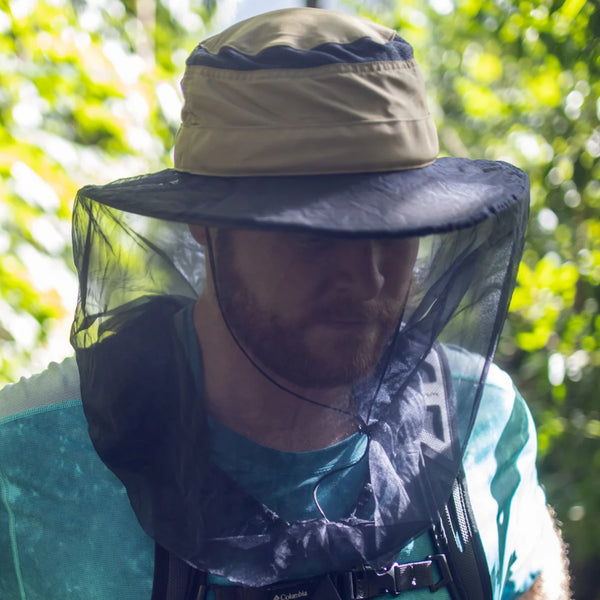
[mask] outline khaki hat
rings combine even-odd
[[[239,23],[199,44],[188,59],[182,86],[185,100],[181,125],[175,141],[175,168],[80,190],[80,195],[124,211],[170,220],[223,226],[316,231],[344,235],[415,235],[453,230],[474,224],[518,201],[528,201],[528,178],[522,171],[504,162],[437,157],[439,149],[435,126],[427,107],[425,87],[410,45],[391,29],[361,18],[321,9],[295,8],[265,13]]]

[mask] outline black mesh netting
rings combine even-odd
[[[367,440],[362,457],[362,478],[343,514],[330,518],[317,510],[310,517],[292,521],[265,504],[211,458],[210,425],[203,406],[203,369],[189,349],[194,337],[192,322],[184,316],[204,287],[205,259],[202,247],[193,239],[186,225],[123,212],[92,200],[81,192],[74,211],[74,249],[81,289],[72,335],[81,375],[83,401],[93,443],[102,459],[123,482],[140,523],[151,537],[192,565],[247,585],[262,585],[278,580],[350,568],[363,563],[379,566],[434,521],[447,500],[460,463],[486,375],[506,313],[521,251],[527,212],[527,198],[507,198],[504,209],[467,228],[422,237],[409,299],[400,328],[387,344],[375,373],[353,387],[355,415]],[[463,379],[473,382],[456,391],[448,377],[455,353],[469,357]],[[337,473],[329,472],[317,484],[325,487]]]

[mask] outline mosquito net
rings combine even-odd
[[[100,201],[94,187],[81,189],[76,202],[73,229],[75,261],[79,273],[80,295],[71,336],[81,374],[82,395],[92,440],[102,460],[122,480],[139,521],[149,536],[190,565],[250,586],[352,568],[364,564],[383,567],[409,540],[435,523],[452,490],[507,309],[520,256],[528,206],[526,184],[518,194],[509,191],[494,210],[485,209],[460,226],[410,230],[373,240],[378,236],[322,233],[311,257],[315,270],[325,265],[332,248],[349,250],[367,240],[382,244],[388,263],[403,240],[418,238],[418,253],[411,271],[408,297],[380,344],[372,368],[363,369],[336,386],[344,390],[345,403],[330,405],[322,401],[325,383],[303,392],[268,366],[243,330],[259,319],[250,312],[241,323],[229,301],[234,292],[223,278],[228,268],[251,260],[220,249],[225,223],[209,230],[208,243],[200,244],[190,231],[191,215],[170,221],[123,211]],[[235,416],[210,409],[211,348],[195,325],[201,297],[213,289],[230,338],[242,352],[248,368],[283,398],[289,410],[278,422],[278,436],[265,438],[236,426]],[[293,245],[311,230],[260,223],[259,236],[276,235]],[[290,268],[278,286],[300,290],[304,284],[302,270]],[[285,364],[286,354],[302,342],[294,339],[270,348]],[[230,388],[245,394],[243,372],[230,372]],[[255,283],[274,296],[281,292],[272,283],[246,281],[251,291]],[[324,429],[341,435],[316,437],[311,445],[311,431]],[[285,439],[297,439],[300,430],[307,444],[286,445]],[[407,261],[399,250],[396,261]]]

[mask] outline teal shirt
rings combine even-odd
[[[148,600],[151,590],[155,546],[138,525],[122,485],[97,456],[90,442],[78,392],[78,376],[74,359],[68,359],[59,365],[53,364],[44,373],[0,390],[0,598],[10,600]],[[495,600],[512,600],[529,588],[539,569],[546,530],[545,499],[538,482],[535,467],[535,431],[528,409],[506,374],[493,366],[489,374],[482,403],[464,459],[468,488],[481,534],[492,579]],[[218,431],[212,453],[225,469],[238,469],[238,480],[251,473],[242,483],[277,510],[313,511],[312,485],[326,461],[331,466],[357,462],[345,475],[321,486],[319,500],[327,512],[345,511],[344,501],[363,478],[361,455],[365,439],[359,434],[323,451],[301,453],[283,453],[262,447],[217,426]],[[401,562],[420,560],[434,551],[427,533],[407,545],[398,555]],[[454,352],[452,361],[454,387],[473,385],[463,367],[471,357]],[[305,475],[279,486],[261,486],[261,479],[273,482],[273,466],[282,474],[294,471]],[[405,592],[407,599],[449,598],[445,588],[432,595],[427,589]],[[227,464],[231,452],[252,461],[253,470],[243,468],[237,460]],[[296,491],[297,506],[289,505],[290,487]]]

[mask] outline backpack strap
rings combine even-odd
[[[367,567],[358,568],[351,571],[331,573],[308,579],[278,583],[258,588],[232,585],[207,585],[207,575],[175,557],[157,544],[152,600],[205,600],[208,589],[213,591],[216,600],[366,600],[383,596],[387,594],[397,595],[405,591],[428,588],[432,593],[453,582],[445,556],[441,554],[432,555],[423,560],[409,563],[394,563],[389,569],[377,570]]]
[[[156,542],[155,547],[154,576],[151,600],[205,600],[207,588],[206,584],[207,576],[205,572],[195,569],[158,544]]]
[[[452,575],[452,582],[447,586],[453,600],[488,600],[492,598],[491,579],[484,550],[467,491],[464,472],[461,468],[454,485],[451,497],[446,505],[439,521],[433,528],[433,536],[437,551],[445,555]]]

